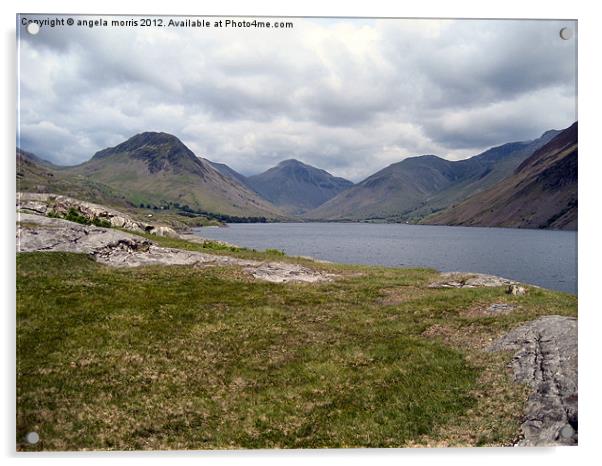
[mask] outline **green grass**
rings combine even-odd
[[[532,289],[526,297],[508,296],[503,289],[427,289],[434,272],[426,269],[394,269],[315,264],[341,274],[336,282],[317,284],[274,284],[252,280],[237,267],[152,267],[116,269],[103,266],[82,255],[54,252],[17,255],[17,443],[20,450],[383,447],[441,444],[502,445],[510,443],[518,431],[520,409],[524,400],[524,389],[512,383],[504,367],[511,355],[487,354],[474,342],[489,339],[523,321],[545,314],[576,315],[576,298],[567,294]],[[469,317],[465,310],[492,302],[509,302],[521,306],[515,313],[497,317]],[[205,250],[202,245],[152,236],[166,246]],[[23,444],[23,436],[34,429],[42,440],[35,447]],[[228,253],[271,260],[270,253],[238,251]],[[448,333],[428,335],[424,332],[442,325]]]

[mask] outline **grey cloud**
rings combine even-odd
[[[87,160],[95,151],[117,143],[138,132],[149,130],[171,131],[202,156],[228,164],[245,174],[256,173],[286,158],[294,157],[355,181],[407,156],[432,153],[451,158],[463,158],[504,142],[534,138],[547,129],[570,126],[575,117],[575,42],[558,39],[558,29],[568,23],[555,21],[297,20],[295,31],[96,29],[43,28],[37,37],[21,36],[21,146],[57,163],[72,164]]]

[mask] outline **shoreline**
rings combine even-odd
[[[551,263],[572,264],[577,258],[576,232],[563,230],[514,229],[491,227],[449,227],[442,229],[422,229],[433,225],[412,225],[417,231],[396,226],[400,224],[361,224],[354,236],[355,223],[348,231],[342,224],[326,222],[307,223],[281,223],[270,226],[266,224],[231,224],[228,230],[206,230],[202,228],[193,229],[192,234],[260,250],[276,247],[292,255],[310,256],[344,264],[371,265],[391,268],[402,267],[429,267],[445,272],[462,271],[500,275],[574,295],[578,294],[577,270],[568,265],[562,267],[558,278],[552,277],[550,265],[540,268],[532,267],[522,270],[519,257],[509,262],[496,249],[510,248],[513,255],[529,246],[518,247],[526,237],[530,243],[541,244],[542,236],[556,238],[559,244],[567,244],[566,259],[554,259]],[[446,241],[445,245],[435,245],[438,252],[458,258],[458,254],[446,248],[463,247],[468,255],[473,253],[485,255],[477,266],[467,257],[459,256],[460,262],[447,260],[428,250],[422,255],[413,248],[424,247],[427,242],[419,239],[424,234],[433,235],[432,242]],[[463,239],[467,232],[473,240],[482,240],[491,234],[502,234],[503,243],[498,244],[491,239],[491,249],[486,249],[486,244],[471,246],[471,239]],[[369,254],[351,246],[364,244],[373,237],[376,245]],[[399,243],[405,246],[401,253],[385,252],[386,247],[396,248]],[[310,242],[307,235],[312,227],[316,227],[316,238]],[[500,260],[501,267],[494,267],[490,264]],[[344,234],[344,243],[334,240]],[[319,235],[320,227],[324,228],[322,240]],[[514,271],[509,270],[512,265],[516,267]],[[570,246],[574,241],[575,251]],[[543,251],[539,251],[544,256],[548,255]],[[388,238],[389,233],[396,236]]]

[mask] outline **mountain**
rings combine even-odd
[[[556,135],[558,131],[548,131],[534,141],[514,142],[495,147],[468,159],[457,161],[451,161],[432,155],[412,157],[391,165],[374,174],[315,209],[304,214],[304,218],[317,220],[380,221],[416,221],[435,212],[445,209],[454,202],[458,202],[477,192],[484,190],[511,174],[520,163]]]
[[[132,207],[131,203],[122,195],[110,187],[89,178],[72,174],[65,169],[43,159],[32,153],[16,148],[16,183],[18,192],[38,192],[60,194],[66,195],[92,202],[119,207]]]
[[[209,163],[212,167],[223,175],[237,181],[244,186],[249,187],[247,184],[247,177],[246,177],[233,169],[227,165],[223,163],[214,162],[207,159],[202,159]]]
[[[246,183],[263,197],[290,214],[299,214],[322,204],[353,185],[353,183],[343,178],[335,177],[324,170],[313,167],[296,160],[292,159],[280,162],[277,166],[269,169],[263,173],[246,178]]]
[[[561,132],[537,150],[517,167],[512,175],[504,179],[487,190],[474,195],[457,205],[426,219],[424,223],[434,224],[531,228],[577,229],[577,211],[578,125],[576,121],[572,126]]]
[[[270,218],[283,218],[282,212],[237,181],[223,175],[203,159],[199,158],[175,136],[166,133],[146,132],[134,136],[119,145],[99,151],[87,162],[68,169],[69,173],[93,179],[121,192],[134,204],[155,205],[178,204],[194,210],[244,217],[259,216]]]
[[[58,166],[49,161],[42,158],[33,153],[25,151],[17,147],[16,152],[17,161],[20,161],[26,163],[34,164],[38,166],[46,167],[51,168],[58,168]]]

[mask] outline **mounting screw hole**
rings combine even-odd
[[[34,445],[40,441],[40,437],[37,432],[29,432],[25,437],[25,441],[31,445]]]
[[[573,33],[572,29],[568,28],[569,27],[565,27],[560,30],[560,37],[564,40],[568,40],[572,38],[573,37]]]
[[[39,434],[36,432],[29,432],[25,437],[26,442],[32,445],[34,445],[38,443],[40,439]]]
[[[39,30],[40,30],[40,26],[36,23],[31,22],[31,23],[28,24],[26,29],[29,34],[34,35],[38,34]]]

